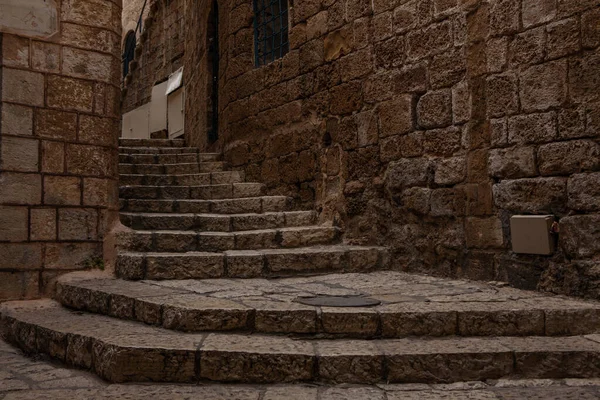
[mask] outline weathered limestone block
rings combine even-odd
[[[523,72],[520,77],[520,94],[521,106],[524,111],[541,111],[553,107],[561,106],[565,102],[567,95],[567,60],[559,60],[532,67]]]
[[[465,228],[466,243],[467,247],[482,248],[496,248],[504,246],[504,239],[502,227],[502,223],[498,217],[490,217],[488,218],[467,218]]]
[[[535,147],[517,147],[506,149],[496,149],[489,151],[488,168],[490,176],[498,178],[509,179],[537,176],[537,169],[535,159]]]
[[[450,90],[442,90],[440,91],[432,91],[428,92],[420,98],[417,107],[417,114],[418,122],[421,128],[434,128],[447,126],[452,123],[452,95]]]
[[[577,140],[579,141],[561,142],[553,143],[540,146],[538,153],[538,162],[541,175],[561,175],[590,170],[596,170],[600,169],[600,145],[593,141]]]
[[[548,112],[550,113],[522,115],[509,118],[508,125],[508,142],[517,144],[540,143],[549,142],[556,139],[557,134],[556,119],[553,112]]]
[[[591,173],[589,174],[576,174],[571,176],[568,180],[567,186],[568,194],[568,207],[580,211],[596,211],[600,210],[600,173]]]
[[[318,374],[320,379],[330,382],[369,383],[375,383],[382,380],[383,373],[383,361],[384,357],[380,350],[372,343],[357,342],[347,341],[339,344],[334,341],[318,341],[316,346],[319,357],[319,367]]]
[[[560,225],[561,229],[559,239],[561,248],[563,249],[568,257],[576,259],[591,258],[600,254],[600,242],[598,238],[600,234],[600,215],[596,214],[591,214],[587,215],[578,215],[566,217],[560,220]]]
[[[494,201],[497,207],[517,213],[531,213],[535,214],[546,213],[560,213],[564,212],[566,204],[566,179],[560,178],[532,178],[528,179],[506,180],[493,186]]]
[[[401,159],[390,163],[385,175],[385,181],[387,189],[394,193],[401,191],[403,189],[418,186],[426,186],[430,179],[432,163],[425,159],[417,158],[412,159]]]

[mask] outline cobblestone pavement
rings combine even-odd
[[[363,386],[343,385],[337,386],[291,385],[252,386],[246,385],[127,385],[108,384],[88,372],[66,368],[46,360],[28,358],[4,342],[0,341],[0,399],[5,400],[30,399],[49,400],[62,399],[77,400],[126,399],[157,399],[246,400],[393,400],[451,399],[462,400],[515,400],[532,399],[583,400],[600,399],[600,380],[506,380],[490,382],[471,382],[446,385],[430,385],[420,384]]]

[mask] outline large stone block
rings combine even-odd
[[[596,172],[597,173],[581,174],[577,174],[570,177],[567,184],[568,196],[568,207],[575,210],[582,211],[596,211],[600,210],[600,173]]]
[[[549,62],[531,67],[522,73],[520,77],[520,94],[521,106],[523,110],[528,112],[537,111],[542,111],[552,107],[559,107],[567,100],[567,64],[566,60],[556,60],[558,61]]]
[[[591,258],[600,254],[600,215],[595,214],[589,215],[578,215],[566,217],[560,220],[560,230],[559,241],[560,245],[568,257],[576,259],[587,258]]]
[[[497,217],[491,217],[487,218],[466,218],[465,229],[466,243],[468,248],[494,248],[503,247],[504,241],[502,226],[502,222]]]
[[[1,107],[0,130],[0,134],[6,134],[28,136],[33,134],[33,108],[5,103]]]
[[[360,110],[362,103],[361,85],[359,81],[353,81],[334,87],[330,92],[331,101],[330,106],[330,110],[332,114],[348,114]]]
[[[41,137],[58,139],[72,141],[76,140],[77,130],[77,114],[53,110],[41,109],[37,109],[35,115],[35,122],[34,127],[36,135]]]
[[[33,270],[41,268],[42,264],[42,246],[38,243],[0,243],[0,269],[11,270]]]
[[[431,191],[430,202],[430,215],[437,217],[443,216],[454,217],[465,215],[466,203],[465,191],[461,188],[444,188]]]
[[[46,141],[42,141],[42,164],[41,171],[47,173],[60,173],[64,172],[64,144],[60,142]]]
[[[561,175],[590,170],[596,170],[600,169],[600,145],[594,141],[588,140],[578,140],[574,141],[552,143],[540,146],[538,153],[539,170],[541,175]]]
[[[49,208],[45,209],[31,209],[30,232],[31,241],[49,241],[56,240],[57,235],[56,230],[56,209]]]
[[[441,90],[439,91],[432,91],[428,92],[420,98],[417,107],[417,118],[419,126],[426,129],[444,127],[450,125],[452,122],[452,94],[450,90]]]
[[[600,46],[600,25],[597,23],[600,19],[600,9],[596,8],[589,11],[582,15],[581,20],[581,24],[582,34],[581,32],[582,43],[585,48],[592,48]]]
[[[491,2],[490,13],[490,18],[489,22],[490,26],[490,33],[493,35],[509,34],[518,31],[520,22],[520,1],[516,0],[495,0]]]
[[[547,35],[547,44],[546,46],[548,58],[557,58],[566,56],[577,52],[580,50],[581,42],[579,24],[578,18],[568,18],[570,19],[563,20],[550,24],[546,27]]]
[[[77,177],[55,176],[44,176],[44,204],[49,205],[80,205],[81,201],[81,178]]]
[[[27,174],[2,172],[4,173],[0,173],[0,186],[2,189],[0,192],[0,204],[41,204],[42,196],[42,187],[41,176],[36,174]]]
[[[440,23],[431,25],[424,29],[410,32],[407,36],[407,55],[409,60],[416,60],[440,53],[453,45],[452,38],[452,27],[449,21],[445,21]]]
[[[532,214],[555,213],[560,215],[564,213],[566,209],[567,198],[566,193],[566,178],[532,178],[528,179],[506,180],[494,185],[493,190],[494,200],[497,207],[516,213],[528,213]]]
[[[556,0],[523,0],[522,7],[522,15],[523,25],[526,29],[531,26],[551,21],[556,16],[557,8]]]
[[[33,69],[41,72],[60,73],[60,62],[61,46],[51,43],[34,41],[32,44],[32,59],[31,63]]]
[[[118,33],[121,23],[120,18],[115,18],[115,14],[120,15],[120,8],[113,1],[97,0],[66,0],[62,2],[61,13],[62,21],[67,22],[73,22],[78,24],[98,27],[112,30]]]
[[[9,34],[4,34],[2,42],[2,62],[4,66],[19,68],[29,68],[29,57],[30,53],[29,44],[29,39]],[[0,17],[0,26],[2,23]]]
[[[509,118],[508,125],[508,142],[516,144],[541,143],[548,142],[555,140],[557,135],[556,118],[553,112],[548,113],[521,115]]]
[[[434,182],[439,185],[453,185],[462,182],[466,177],[466,171],[467,163],[465,157],[451,157],[453,158],[441,159],[437,161],[434,178]]]
[[[543,25],[542,27],[531,29],[515,36],[509,47],[510,61],[511,66],[518,67],[522,67],[529,64],[538,64],[544,60],[545,53],[546,33],[545,28]]]
[[[381,137],[385,137],[397,134],[404,134],[412,131],[414,126],[412,109],[413,99],[412,95],[403,95],[393,100],[381,103],[378,107],[380,134]]]
[[[113,67],[113,57],[110,55],[67,47],[63,47],[62,66],[62,73],[66,75],[82,78],[95,80],[103,82],[110,83],[115,81],[114,77],[116,72]]]
[[[426,159],[416,158],[409,159],[403,159],[396,161],[390,163],[385,175],[385,180],[387,188],[393,193],[401,191],[403,189],[415,186],[426,186],[430,179],[430,175],[432,174],[430,161]]]
[[[94,209],[68,209],[64,208],[59,210],[58,227],[58,236],[59,240],[81,241],[94,240],[98,238],[97,228],[98,212]]]
[[[426,131],[424,135],[424,149],[426,153],[434,155],[450,156],[457,152],[461,149],[462,132],[458,128],[451,126],[452,127],[441,129],[437,129]]]
[[[113,176],[115,167],[114,162],[116,157],[110,149],[101,147],[82,145],[68,144],[66,151],[66,164],[67,172],[75,174],[98,176]]]
[[[600,49],[594,51],[584,52],[581,56],[569,58],[569,95],[571,100],[578,103],[584,103],[600,100],[600,93],[597,89],[600,85],[600,74],[597,73],[600,68]]]
[[[3,68],[2,79],[2,100],[12,102],[33,106],[44,106],[44,76],[39,73],[29,71],[7,68]]]
[[[39,140],[14,137],[4,136],[0,140],[0,169],[24,172],[37,172],[39,169]]]
[[[111,146],[116,146],[118,134],[119,132],[118,121],[112,118],[105,118],[82,115],[79,122],[79,141],[82,142],[96,145]]]
[[[508,179],[531,177],[537,175],[537,171],[535,159],[535,148],[531,147],[518,147],[516,148],[490,150],[488,162],[488,168],[490,176],[497,178]]]
[[[28,211],[27,207],[20,207],[0,206],[0,241],[8,241],[13,242],[28,241]]]
[[[517,77],[511,73],[490,76],[486,81],[487,105],[487,112],[489,117],[501,117],[507,115],[511,115],[517,112],[519,105],[517,81]]]
[[[58,108],[64,110],[71,110],[87,112],[92,112],[93,108],[93,90],[94,86],[92,82],[88,81],[52,75],[47,78],[47,105],[54,108]]]

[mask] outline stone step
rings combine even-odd
[[[218,162],[221,155],[212,153],[206,154],[207,153],[190,152],[188,153],[164,154],[119,154],[119,163],[128,164],[167,164],[209,162]]]
[[[120,199],[121,211],[125,212],[162,213],[207,213],[230,214],[259,213],[289,211],[291,207],[291,199],[284,196],[262,196],[260,197],[235,199],[209,200],[150,200]]]
[[[470,337],[385,339],[373,341],[344,339],[334,340],[304,340],[282,336],[252,335],[229,333],[182,333],[101,315],[69,311],[50,299],[24,302],[10,302],[0,305],[2,337],[28,353],[45,354],[71,366],[93,370],[101,377],[111,382],[172,382],[176,383],[206,381],[258,383],[274,383],[298,381],[348,383],[444,383],[498,379],[516,376],[527,379],[595,378],[600,376],[600,335],[560,337],[499,337],[477,338]]]
[[[259,197],[265,194],[265,186],[260,183],[235,183],[231,184],[191,186],[120,186],[120,198],[125,199],[193,199],[200,200],[223,199]]]
[[[119,164],[119,174],[126,174],[157,175],[164,174],[187,174],[202,173],[219,172],[225,169],[225,162],[193,162],[191,163],[165,164]]]
[[[76,310],[103,314],[123,319],[134,320],[174,330],[189,332],[216,331],[239,331],[249,333],[318,334],[322,337],[395,338],[414,336],[548,336],[593,334],[600,332],[600,304],[550,297],[536,297],[513,300],[498,298],[504,301],[441,301],[418,299],[396,303],[385,301],[393,295],[402,296],[410,282],[403,279],[404,274],[375,272],[370,274],[354,274],[355,284],[339,285],[340,275],[323,275],[300,281],[296,278],[239,280],[231,279],[211,279],[162,282],[133,282],[101,276],[91,280],[89,274],[69,274],[58,279],[56,297],[63,305]],[[322,307],[303,305],[296,301],[300,296],[323,296],[341,295],[384,299],[380,305],[372,307]],[[384,296],[377,294],[380,283],[387,278],[396,282]],[[575,326],[572,321],[582,321]]]
[[[234,214],[230,215],[216,214],[184,214],[170,213],[166,214],[120,213],[120,219],[123,224],[133,229],[140,230],[196,230],[218,232],[227,232],[302,226],[313,225],[317,222],[317,213],[313,211],[292,211],[257,214]]]
[[[297,227],[230,232],[171,231],[167,230],[159,231],[144,231],[140,230],[117,233],[117,249],[125,251],[148,252],[181,252],[200,251],[221,252],[229,250],[253,250],[257,249],[290,248],[332,243],[339,238],[339,229],[335,227],[317,226],[309,226],[305,227]]]
[[[185,186],[212,185],[236,183],[241,183],[245,181],[245,175],[243,171],[224,171],[222,172],[188,174],[158,175],[149,174],[145,175],[137,174],[120,174],[119,181],[121,185],[140,185],[163,186]]]
[[[126,147],[181,147],[185,146],[185,141],[182,139],[171,139],[173,140],[165,139],[135,139],[119,138],[119,146]]]
[[[331,245],[280,249],[262,249],[246,251],[238,251],[232,250],[219,253],[190,252],[184,253],[150,253],[120,252],[117,257],[116,272],[118,277],[129,280],[140,280],[144,279],[155,280],[196,279],[227,277],[236,278],[275,277],[280,276],[318,274],[338,272],[364,272],[388,269],[389,261],[387,250],[383,248],[340,245]]]
[[[122,155],[149,155],[163,154],[167,155],[180,154],[198,153],[207,154],[211,154],[217,159],[221,158],[219,153],[202,153],[200,149],[195,147],[133,147],[119,146],[119,153]]]

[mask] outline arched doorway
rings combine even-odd
[[[218,139],[218,129],[219,125],[218,110],[219,72],[219,49],[218,26],[218,5],[217,0],[213,0],[207,24],[207,49],[208,77],[207,116],[207,128],[208,142],[211,143]]]
[[[136,43],[136,35],[134,31],[130,30],[127,34],[125,38],[123,50],[122,60],[123,66],[123,80],[128,75],[129,71],[129,66],[130,62],[134,59]]]

